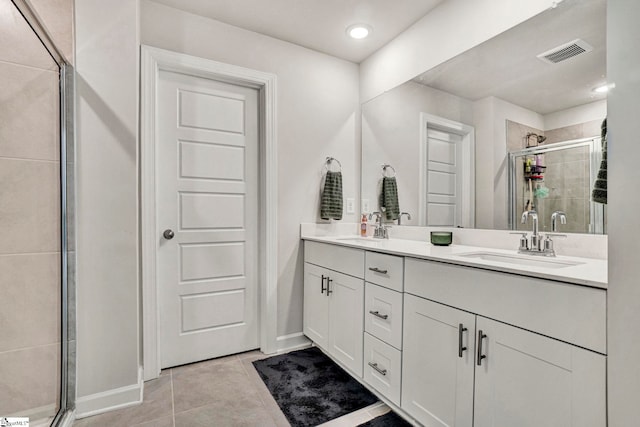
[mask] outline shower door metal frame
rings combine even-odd
[[[73,67],[56,44],[29,0],[10,0],[34,32],[59,68],[59,77],[60,163],[60,203],[61,215],[60,220],[61,240],[60,244],[61,254],[61,327],[60,392],[59,409],[52,422],[52,427],[71,423],[75,402],[69,398],[69,387],[75,387],[75,384],[69,384],[69,339],[69,268],[75,269],[75,261],[69,266],[68,250],[70,246],[69,235],[75,235],[75,216],[74,211],[75,183],[67,180],[69,162],[75,167],[75,72]]]
[[[509,229],[513,230],[517,229],[517,221],[520,215],[517,211],[516,204],[517,193],[516,172],[516,159],[520,157],[547,153],[562,150],[587,146],[589,149],[589,174],[591,184],[595,181],[598,165],[602,157],[601,136],[590,137],[533,147],[509,153],[508,165],[509,169],[508,190],[508,225]],[[591,207],[590,212],[590,228],[589,233],[594,234],[604,234],[604,208],[590,200]]]

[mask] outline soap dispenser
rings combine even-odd
[[[366,237],[367,235],[367,217],[365,213],[362,214],[360,229],[360,233],[362,237]]]

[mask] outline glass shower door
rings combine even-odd
[[[29,418],[30,425],[48,425],[56,418],[66,391],[63,363],[68,363],[63,356],[66,336],[63,326],[67,315],[63,311],[63,278],[66,274],[66,255],[63,244],[65,215],[62,208],[65,162],[61,155],[61,127],[60,68],[27,20],[11,0],[0,0],[0,79],[2,86],[0,93],[0,236],[0,362],[0,419],[15,417]]]

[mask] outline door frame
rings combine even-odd
[[[156,273],[157,240],[156,219],[156,173],[155,164],[157,88],[160,71],[170,71],[256,89],[259,93],[259,243],[258,291],[259,311],[259,339],[261,351],[268,354],[277,352],[277,148],[276,125],[276,75],[158,48],[141,45],[141,137],[140,167],[141,215],[142,331],[144,381],[157,378],[160,372],[159,306]]]
[[[458,122],[423,112],[420,115],[420,155],[419,176],[419,223],[427,225],[427,198],[428,178],[427,174],[428,156],[428,133],[426,129],[430,128],[456,134],[462,136],[462,165],[461,169],[462,179],[462,211],[460,215],[461,221],[458,225],[467,228],[475,228],[475,131],[474,127]]]

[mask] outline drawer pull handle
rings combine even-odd
[[[321,294],[324,294],[325,290],[328,290],[325,287],[324,283],[325,279],[328,279],[328,276],[326,276],[322,275],[321,282]]]
[[[376,311],[370,310],[369,313],[379,318],[384,320],[388,319],[389,316],[386,314],[380,314],[379,311]]]
[[[330,284],[334,281],[327,276],[327,286],[326,290],[327,292],[327,296],[329,296],[332,292]]]
[[[388,272],[388,270],[382,270],[376,267],[369,267],[369,270],[378,273],[383,274],[387,274]]]
[[[477,357],[477,365],[481,367],[482,359],[486,358],[487,356],[482,354],[482,347],[483,339],[487,337],[488,336],[482,332],[484,331],[480,330],[478,332]]]
[[[459,328],[458,345],[459,343],[458,354],[459,358],[463,358],[463,352],[467,350],[467,346],[463,346],[463,332],[466,332],[468,329],[464,327],[462,323],[459,323]]]
[[[386,376],[388,370],[379,368],[377,363],[372,362],[368,362],[368,365],[372,368],[379,373],[384,376]]]

